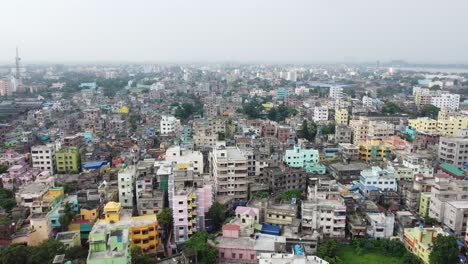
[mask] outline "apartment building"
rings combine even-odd
[[[166,156],[165,160],[168,161],[175,162],[176,164],[187,163],[191,164],[195,172],[201,173],[202,175],[204,166],[203,155],[200,151],[195,151],[187,149],[182,148],[179,146],[172,146],[166,150]]]
[[[437,120],[432,119],[427,117],[418,117],[420,118],[412,119],[408,120],[408,127],[413,130],[426,133],[436,133],[437,131],[437,124],[438,124]]]
[[[466,201],[468,204],[468,181],[452,179],[445,175],[436,175],[434,178],[435,182],[431,190],[430,204],[429,209],[429,217],[436,219],[439,223],[444,223],[445,210],[445,206],[447,202],[460,201]]]
[[[340,86],[331,86],[329,89],[329,97],[337,100],[342,98],[343,96],[343,88]]]
[[[199,147],[212,147],[216,146],[216,142],[218,141],[218,137],[219,133],[225,133],[225,125],[223,120],[219,118],[210,118],[206,119],[195,120],[193,124],[193,137],[195,145]]]
[[[445,205],[443,223],[445,228],[448,228],[456,236],[461,239],[464,239],[466,235],[468,216],[468,201],[448,201]]]
[[[314,106],[313,116],[313,120],[314,122],[327,121],[328,119],[328,108],[324,106],[316,106],[315,108]]]
[[[341,199],[334,200],[324,199],[316,199],[312,198],[311,200],[303,201],[301,208],[301,213],[302,217],[301,222],[302,227],[301,232],[313,234],[314,230],[325,237],[335,239],[344,239],[345,235],[346,217],[346,207],[344,203]]]
[[[178,132],[178,131],[180,128],[180,120],[174,117],[174,116],[167,115],[163,115],[161,116],[160,127],[160,131],[162,135],[164,135]]]
[[[453,94],[443,93],[445,94],[435,95],[437,96],[432,96],[431,100],[431,104],[439,108],[446,108],[450,109],[455,110],[459,109],[460,99],[460,95],[458,94]]]
[[[134,186],[136,178],[136,166],[132,165],[126,167],[118,172],[118,181],[119,197],[119,201],[124,208],[133,208],[134,204]]]
[[[370,169],[366,169],[361,171],[360,181],[360,191],[363,195],[367,195],[370,191],[374,190],[389,191],[397,191],[398,186],[397,181],[395,177],[393,168],[382,169],[375,166]]]
[[[433,242],[438,235],[447,236],[448,234],[444,232],[442,228],[438,227],[429,228],[425,228],[422,226],[418,226],[420,227],[406,228],[404,230],[404,236],[403,241],[405,246],[410,252],[414,254],[425,264],[429,264],[429,258],[432,248]]]
[[[283,157],[283,161],[290,167],[295,168],[303,168],[309,173],[321,174],[325,174],[326,170],[325,166],[319,163],[319,154],[318,150],[314,149],[306,149],[302,148],[296,143],[292,149],[287,149]]]
[[[468,164],[468,138],[445,137],[441,137],[439,143],[438,158],[441,163],[447,163],[452,165],[460,169],[463,169],[465,164]]]
[[[390,158],[392,153],[394,149],[394,146],[389,145],[382,142],[383,141],[375,140],[370,140],[365,142],[361,142],[359,145],[359,158],[364,161],[380,161],[386,158],[386,159]]]
[[[55,155],[56,157],[56,161],[57,173],[77,173],[81,171],[81,157],[79,148],[75,147],[68,147],[66,148],[62,148],[61,150],[57,151]]]
[[[338,108],[338,106],[335,110],[335,123],[338,125],[346,125],[348,124],[349,114],[348,110],[345,108]]]
[[[463,136],[460,134],[464,131],[468,130],[468,115],[463,114],[447,109],[441,109],[438,116],[437,129],[438,133],[443,136]]]
[[[395,219],[394,215],[390,213],[366,213],[367,226],[366,233],[368,237],[376,239],[384,238],[389,240],[393,235]]]
[[[279,166],[277,167],[266,167],[264,170],[264,176],[265,182],[273,193],[280,193],[285,191],[298,189],[299,190],[305,190],[307,181],[307,174],[304,168],[295,168],[284,166]]]
[[[342,124],[337,123],[336,127],[335,128],[335,137],[334,139],[335,143],[339,144],[340,143],[351,143],[352,141],[352,131],[353,131],[348,125]]]
[[[209,155],[210,163],[210,172],[215,182],[215,190],[217,195],[217,199],[222,202],[226,202],[230,200],[237,201],[247,201],[248,195],[247,164],[247,160],[240,149],[236,147],[226,147],[221,145],[215,148]]]
[[[49,171],[51,175],[54,175],[55,171],[56,164],[55,149],[55,145],[53,144],[49,144],[47,145],[43,145],[35,146],[31,147],[31,151],[32,163],[33,168],[36,168]]]
[[[353,144],[359,144],[369,139],[382,139],[391,136],[395,134],[395,127],[392,123],[388,123],[383,121],[372,121],[367,117],[360,117],[359,119],[350,121],[350,126],[353,132]]]

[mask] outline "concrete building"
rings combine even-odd
[[[277,89],[276,90],[276,97],[278,100],[282,100],[286,99],[289,95],[289,90],[287,88],[281,87]]]
[[[446,228],[456,236],[461,239],[464,239],[466,235],[467,224],[468,218],[468,201],[448,201],[445,205],[443,223],[445,228]]]
[[[445,175],[435,175],[435,183],[431,190],[430,204],[429,211],[429,217],[436,219],[440,223],[444,223],[445,210],[445,206],[447,202],[460,201],[466,201],[468,204],[468,181],[461,180],[457,180],[450,178]]]
[[[118,172],[118,179],[119,197],[119,201],[125,209],[126,208],[133,208],[134,204],[134,195],[136,175],[136,167],[133,165],[131,165]]]
[[[289,167],[296,168],[304,168],[308,173],[323,174],[327,171],[324,165],[319,164],[319,154],[318,150],[312,149],[305,149],[300,147],[299,145],[295,144],[293,149],[286,149],[283,160]]]
[[[217,195],[217,199],[222,202],[226,202],[230,200],[235,201],[247,201],[248,195],[247,164],[247,160],[240,149],[236,147],[226,147],[221,145],[215,148],[209,155],[210,163],[210,171],[215,183],[215,191]]]
[[[418,227],[410,228],[404,228],[404,237],[403,241],[405,246],[410,252],[414,254],[425,264],[429,264],[429,258],[432,248],[433,242],[438,235],[444,236],[448,235],[443,229],[439,227],[433,228],[425,228],[422,226]]]
[[[51,175],[54,175],[55,171],[56,163],[55,150],[55,146],[54,144],[51,144],[47,145],[43,145],[35,146],[31,147],[31,152],[32,164],[33,168],[38,168],[42,170],[46,170],[50,172]]]
[[[453,110],[457,110],[459,109],[460,101],[460,95],[458,94],[450,94],[444,93],[446,94],[441,94],[437,96],[432,96],[431,100],[431,104],[439,108],[448,108]]]
[[[419,132],[430,133],[436,133],[437,131],[437,124],[438,124],[437,120],[432,119],[427,117],[418,117],[420,118],[412,119],[408,120],[408,127]]]
[[[334,140],[336,144],[343,143],[351,143],[352,141],[352,129],[348,126],[344,124],[337,124],[335,128],[335,136]]]
[[[264,170],[264,176],[265,182],[261,182],[268,184],[270,190],[274,193],[279,193],[284,192],[290,190],[305,190],[307,181],[307,174],[304,168],[297,168],[282,166],[278,167],[266,167]]]
[[[464,137],[461,135],[464,131],[468,130],[468,115],[447,109],[441,109],[439,112],[437,124],[437,130],[440,135],[445,136],[457,136]]]
[[[203,155],[200,151],[194,151],[186,149],[184,149],[179,146],[172,146],[166,150],[166,156],[165,160],[175,162],[176,164],[187,163],[191,164],[195,172],[201,173],[202,175],[204,166]]]
[[[360,192],[364,195],[373,190],[377,189],[383,191],[397,191],[398,185],[392,168],[382,169],[379,167],[373,167],[370,169],[362,170],[359,182],[360,186]]]
[[[345,108],[336,108],[335,111],[335,123],[338,125],[346,125],[348,124],[349,114],[348,110]]]
[[[226,131],[224,121],[220,118],[209,118],[205,119],[195,120],[193,124],[193,137],[195,145],[199,147],[215,147],[218,140],[219,133],[225,133]]]
[[[178,131],[180,128],[180,120],[179,120],[173,116],[166,115],[162,115],[161,117],[160,126],[160,130],[162,135],[174,133],[178,132]]]
[[[395,222],[395,218],[393,214],[389,213],[367,213],[366,218],[368,223],[366,231],[367,236],[376,239],[382,238],[389,239],[393,236],[394,226]]]
[[[331,86],[329,89],[329,97],[335,99],[341,99],[343,95],[343,88],[340,86]]]
[[[120,226],[96,224],[93,229],[90,235],[89,247],[89,251],[86,264],[101,264],[106,263],[126,264],[131,262],[129,235],[129,228],[125,226]]]
[[[78,231],[69,231],[65,232],[60,232],[56,235],[55,239],[63,243],[65,246],[70,247],[81,246],[80,232]]]
[[[313,117],[313,121],[315,122],[326,121],[328,120],[328,108],[324,106],[319,106],[321,107],[315,106],[317,107],[314,107]]]
[[[62,148],[61,150],[57,151],[55,155],[56,157],[56,161],[57,173],[77,173],[81,171],[81,159],[80,150],[76,147],[68,147],[66,148]]]
[[[427,217],[429,212],[430,202],[431,193],[429,192],[423,192],[419,194],[421,195],[420,196],[419,210],[418,212],[421,217]]]
[[[364,161],[370,162],[371,161],[380,161],[384,159],[384,158],[389,159],[394,149],[394,146],[386,144],[381,141],[377,140],[370,140],[365,142],[361,142],[359,145],[359,158]]]
[[[468,138],[459,138],[445,137],[441,137],[439,143],[438,158],[441,163],[447,163],[452,165],[460,169],[464,169],[465,164],[468,164]]]

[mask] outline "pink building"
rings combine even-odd
[[[223,228],[223,236],[215,239],[216,243],[213,243],[213,241],[209,241],[210,244],[218,249],[218,256],[221,263],[225,262],[234,263],[257,263],[255,245],[255,240],[249,237],[239,237],[240,228],[236,225],[224,225]]]
[[[26,161],[28,158],[28,154],[24,154],[22,155],[18,153],[12,149],[8,149],[6,152],[1,155],[0,160],[0,164],[4,164],[10,166]]]
[[[387,144],[394,146],[396,150],[405,150],[408,145],[408,143],[404,140],[397,136],[392,136],[390,137],[384,138],[382,141]]]
[[[213,195],[213,189],[212,185],[205,185],[201,188],[197,188],[197,222],[198,230],[205,230],[205,215],[208,211],[211,206],[212,206],[214,198]]]
[[[24,164],[18,164],[20,165],[15,165],[9,168],[7,172],[1,176],[3,188],[12,190],[15,186],[17,188],[21,186],[33,183],[36,179],[43,171],[39,169],[35,168],[31,168]]]

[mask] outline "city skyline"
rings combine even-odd
[[[228,3],[213,1],[182,2],[176,0],[170,3],[149,1],[128,2],[124,1],[102,1],[95,3],[90,1],[66,2],[47,0],[39,3],[28,1],[8,2],[3,5],[4,14],[0,18],[0,28],[5,34],[0,47],[0,63],[11,63],[16,45],[20,47],[20,52],[26,63],[99,62],[209,62],[307,63],[370,62],[378,61],[404,60],[414,63],[468,64],[468,56],[462,49],[468,44],[467,23],[464,15],[468,9],[468,3],[461,1],[453,1],[448,5],[440,1],[413,1],[409,3],[400,0],[386,3],[362,0],[351,3],[335,1],[331,3],[306,1],[295,1],[289,4],[276,1],[239,1]]]

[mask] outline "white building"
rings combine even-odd
[[[297,73],[294,71],[290,71],[287,73],[287,77],[286,79],[290,81],[294,81],[294,83],[297,79]]]
[[[372,107],[373,105],[373,100],[372,98],[367,96],[363,96],[362,101],[363,106],[366,107]]]
[[[134,185],[136,178],[136,167],[132,165],[131,165],[122,170],[121,169],[118,173],[118,181],[119,197],[119,201],[124,208],[133,208],[134,204],[133,203],[134,194],[133,196],[134,190]]]
[[[343,93],[343,88],[340,86],[331,86],[329,90],[329,97],[335,99],[340,99],[342,97]]]
[[[174,133],[178,131],[180,127],[180,120],[176,118],[173,116],[166,115],[162,115],[160,123],[160,126],[161,134],[167,134]]]
[[[248,196],[247,163],[247,159],[239,148],[233,147],[218,146],[211,152],[209,157],[211,165],[210,170],[212,176],[215,182],[215,191],[217,195],[217,199],[221,202],[227,202],[231,199],[235,201],[247,201]]]
[[[368,223],[366,233],[368,237],[375,238],[383,238],[390,239],[393,235],[395,220],[393,214],[377,213],[367,213],[366,217]]]
[[[441,94],[437,96],[432,96],[431,103],[433,105],[439,108],[446,108],[454,110],[456,110],[459,108],[460,100],[460,95],[458,94]]]
[[[203,173],[204,164],[203,159],[203,154],[199,151],[195,151],[184,149],[183,149],[179,146],[172,146],[166,150],[166,161],[173,161],[177,164],[184,163],[188,163],[192,166],[193,166],[195,172],[197,172],[201,174]]]
[[[328,108],[326,107],[320,106],[322,107],[314,107],[314,111],[313,120],[315,122],[323,121],[327,121],[328,119]]]
[[[443,225],[447,228],[457,236],[461,239],[465,238],[467,226],[468,216],[468,201],[450,201],[445,204],[444,217]]]
[[[54,144],[49,144],[47,145],[40,145],[31,147],[32,163],[33,168],[40,168],[41,170],[45,170],[49,171],[51,175],[54,175],[55,169],[55,162],[56,164],[55,153],[56,149]]]
[[[360,178],[360,189],[363,194],[365,194],[369,191],[375,190],[377,188],[382,191],[397,191],[398,186],[397,181],[395,177],[393,168],[390,167],[384,170],[379,167],[375,166],[370,169],[362,170]]]

